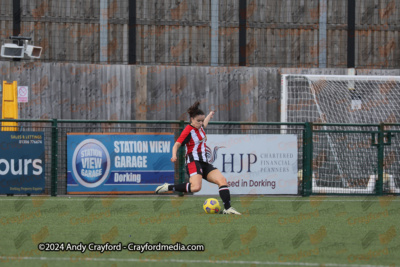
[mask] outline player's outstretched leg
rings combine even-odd
[[[164,183],[164,184],[157,187],[155,191],[156,194],[164,193],[169,191],[186,192],[191,192],[191,184],[189,183],[184,183],[175,185],[171,185],[167,183]]]
[[[164,183],[164,184],[157,187],[155,191],[156,194],[163,193],[169,191],[168,189],[169,185],[168,183]]]

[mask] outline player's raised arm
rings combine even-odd
[[[215,113],[215,111],[211,111],[207,116],[204,121],[203,126],[205,128],[206,128],[209,122]]]

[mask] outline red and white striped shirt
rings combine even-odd
[[[207,139],[206,134],[203,128],[198,129],[190,125],[188,125],[183,131],[177,141],[183,145],[186,145],[186,164],[194,161],[198,161],[207,162],[206,151],[206,141]]]

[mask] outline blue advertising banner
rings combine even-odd
[[[153,193],[157,186],[164,183],[174,183],[174,164],[170,162],[172,147],[174,143],[174,135],[171,133],[151,133],[143,134],[121,133],[103,134],[74,133],[67,136],[67,156],[68,160],[67,177],[67,194],[118,194],[141,193]]]
[[[45,157],[44,136],[44,132],[4,132],[3,130],[0,134],[0,194],[40,194],[44,193],[45,187]]]

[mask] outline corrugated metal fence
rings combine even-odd
[[[237,66],[240,62],[240,53],[245,54],[245,66],[277,67],[348,67],[348,16],[355,16],[354,33],[355,55],[355,66],[361,68],[400,68],[399,37],[399,20],[400,0],[238,0],[112,0],[78,1],[19,0],[20,4],[21,20],[19,24],[21,36],[32,36],[36,44],[44,48],[42,61],[63,61],[89,63],[115,63],[152,64]],[[0,38],[4,39],[13,34],[14,13],[12,0],[3,0],[0,5]],[[348,2],[354,2],[356,13],[348,15]]]
[[[107,120],[167,120],[188,119],[186,109],[197,100],[201,101],[201,107],[206,112],[213,110],[217,112],[214,118],[218,121],[256,121],[273,122],[279,121],[279,110],[281,86],[281,73],[324,74],[346,74],[346,69],[289,69],[267,68],[226,67],[144,66],[75,64],[71,63],[11,62],[0,61],[0,80],[17,81],[19,86],[29,86],[29,103],[20,103],[19,108],[20,118],[25,119],[76,119]],[[376,70],[367,71],[363,74],[399,75],[399,70],[380,71]]]

